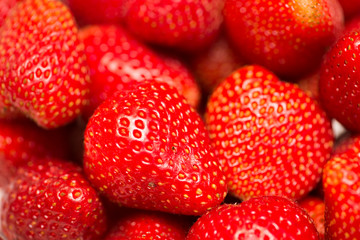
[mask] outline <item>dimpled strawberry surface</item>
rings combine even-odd
[[[0,240],[105,240],[129,239],[200,240],[301,240],[314,239],[335,240],[360,239],[360,134],[360,4],[357,0],[40,0],[0,0]]]

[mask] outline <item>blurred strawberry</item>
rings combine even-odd
[[[360,156],[352,151],[349,151],[335,156],[325,164],[323,176],[323,184],[326,210],[325,213],[325,233],[326,239],[340,240],[341,239],[360,239],[360,231],[358,227],[360,223],[360,183],[358,180],[360,177]]]
[[[211,147],[209,137],[201,118],[179,93],[176,89],[164,83],[150,81],[138,84],[118,92],[102,103],[89,120],[85,133],[85,147],[84,166],[86,174],[95,187],[112,201],[120,203],[125,206],[188,215],[200,215],[209,209],[218,205],[222,202],[227,192],[224,175]]]
[[[326,55],[321,68],[319,86],[319,97],[322,105],[329,115],[339,121],[346,128],[353,131],[360,131],[360,125],[358,124],[360,120],[360,111],[359,107],[360,103],[360,88],[359,90],[360,72],[358,66],[360,63],[358,43],[360,40],[360,35],[358,31],[354,31],[346,34],[338,40],[336,44],[332,47]]]
[[[223,205],[208,212],[199,218],[197,222],[192,226],[186,240],[217,239],[229,240],[236,239],[255,239],[259,240],[274,239],[319,239],[318,233],[311,219],[301,207],[286,198],[270,196],[263,196],[265,197],[253,198],[238,205]]]
[[[190,58],[191,65],[199,81],[207,93],[211,93],[215,88],[219,84],[229,75],[234,71],[244,64],[244,61],[240,59],[238,55],[234,52],[232,48],[229,44],[226,38],[222,36],[209,48],[199,53],[195,56]]]
[[[302,199],[299,203],[300,206],[305,209],[311,218],[312,218],[319,233],[319,239],[326,239],[324,238],[325,230],[325,205],[323,199],[319,198],[320,197],[307,196],[306,198]]]
[[[90,104],[85,113],[86,117],[90,117],[93,112],[99,105],[116,91],[124,89],[127,85],[146,80],[156,80],[165,82],[177,88],[188,100],[195,108],[199,101],[200,93],[195,81],[188,70],[181,63],[174,59],[164,58],[159,56],[132,37],[120,27],[114,25],[112,26],[92,26],[82,29],[79,35],[85,46],[86,57],[91,70],[91,95]]]
[[[257,1],[249,0],[226,0],[224,11],[225,26],[232,41],[239,51],[240,54],[249,62],[262,65],[270,70],[283,77],[297,77],[309,73],[320,65],[322,57],[326,50],[336,39],[343,29],[343,15],[342,10],[337,0],[323,0],[301,1],[289,0],[272,2],[274,1],[261,0]]]
[[[30,161],[35,161],[39,158],[56,157],[61,158],[65,158],[69,157],[69,150],[67,144],[66,128],[48,131],[40,128],[31,122],[25,121],[18,122],[0,121],[0,161],[2,166],[0,172],[7,172],[9,171],[14,172],[16,168],[20,167]]]
[[[172,47],[179,50],[192,51],[200,49],[210,45],[215,39],[218,34],[220,26],[223,20],[222,16],[223,0],[184,0],[180,1],[176,0],[132,0],[126,16],[125,22],[128,29],[142,40],[162,46]]]
[[[77,30],[70,11],[59,1],[43,0],[25,0],[16,5],[8,17],[6,22],[0,29],[0,71],[1,99],[5,102],[1,106],[7,105],[5,100],[34,120],[37,124],[45,128],[54,128],[68,123],[78,116],[83,106],[88,103],[88,88],[89,76],[82,45],[78,42]]]
[[[1,206],[1,229],[7,238],[7,240],[22,240],[35,239],[39,240],[60,239],[74,239],[95,240],[99,239],[106,229],[106,225],[103,206],[98,197],[95,190],[92,188],[83,175],[80,168],[72,164],[60,160],[50,159],[31,162],[26,166],[22,167],[17,171],[16,178],[8,187]]]
[[[297,81],[297,83],[300,89],[301,89],[308,95],[315,100],[318,101],[319,97],[319,84],[320,74],[318,70],[309,74]]]
[[[340,34],[340,37],[346,34],[354,31],[358,31],[359,33],[360,29],[360,16],[356,17],[354,17],[354,18],[346,22],[345,28],[342,34],[341,36]]]
[[[77,21],[80,25],[95,24],[105,24],[120,23],[123,19],[125,15],[127,7],[126,6],[133,0],[63,0],[69,7],[73,13]]]
[[[106,237],[105,240],[117,240],[140,239],[172,240],[184,240],[186,236],[188,229],[189,225],[184,217],[157,212],[138,211],[134,211],[127,214],[125,214],[120,218],[115,226]]]
[[[347,18],[345,19],[349,19],[357,15],[358,14],[360,14],[360,1],[348,0],[338,0],[341,5],[342,9],[343,9],[344,15]]]
[[[11,8],[13,8],[16,4],[18,2],[22,0],[1,0],[0,3],[0,27],[2,26]]]
[[[323,167],[330,155],[333,143],[331,125],[325,114],[317,104],[301,90],[294,85],[280,81],[275,75],[259,66],[248,66],[238,70],[228,77],[213,93],[208,102],[206,116],[206,121],[212,143],[215,148],[226,176],[230,193],[244,200],[261,195],[277,195],[286,196],[293,199],[299,199],[313,189],[320,180]]]

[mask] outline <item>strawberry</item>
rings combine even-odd
[[[2,26],[5,20],[7,15],[11,8],[13,8],[16,4],[18,2],[22,0],[3,0],[1,1],[0,2],[0,27]]]
[[[25,0],[16,5],[8,16],[7,20],[0,30],[0,70],[1,100],[6,101],[34,120],[40,126],[47,128],[54,128],[68,123],[80,114],[81,109],[88,101],[88,87],[89,77],[83,48],[77,37],[77,30],[71,13],[61,2],[49,0]]]
[[[4,173],[9,171],[13,172],[15,169],[28,162],[37,160],[39,158],[55,157],[62,158],[68,157],[69,150],[66,141],[66,129],[60,129],[49,131],[40,128],[30,121],[10,121],[12,122],[4,121],[0,121],[0,163],[2,166],[0,172]]]
[[[359,154],[360,152],[360,134],[346,133],[339,137],[339,138],[336,143],[335,147],[333,149],[333,155],[338,155],[348,152],[346,153]]]
[[[341,5],[342,9],[343,9],[344,15],[347,18],[345,19],[349,19],[357,15],[358,14],[360,14],[360,3],[359,1],[347,0],[338,0]]]
[[[157,212],[137,211],[133,211],[133,212],[126,214],[119,219],[116,225],[110,232],[106,237],[105,240],[117,240],[140,239],[179,240],[184,240],[186,236],[187,232],[187,223],[185,218],[183,221],[183,217]]]
[[[326,239],[324,238],[325,230],[325,216],[324,218],[325,210],[325,205],[323,199],[322,199],[318,197],[310,196],[305,197],[307,198],[302,199],[299,203],[300,206],[305,209],[311,218],[312,218],[319,233],[319,238],[322,239]]]
[[[190,59],[191,65],[199,81],[205,90],[207,92],[211,93],[215,88],[223,80],[234,71],[245,64],[233,50],[224,36],[219,37],[214,44],[213,44],[207,49],[201,52],[200,52]]]
[[[69,7],[73,13],[77,21],[80,25],[95,24],[105,24],[120,23],[125,15],[127,4],[132,0],[63,0]]]
[[[223,201],[227,190],[223,173],[216,157],[210,145],[210,140],[201,118],[179,93],[176,89],[167,84],[154,81],[146,81],[116,93],[101,104],[90,119],[85,132],[85,145],[84,168],[86,174],[93,185],[112,201],[120,203],[125,206],[188,215],[201,215],[210,208],[215,207]]]
[[[207,104],[206,121],[212,143],[220,160],[221,165],[227,178],[229,192],[243,200],[260,195],[281,195],[294,199],[298,199],[305,195],[314,188],[320,179],[323,166],[330,156],[333,140],[331,125],[325,114],[316,103],[302,91],[294,85],[280,81],[274,74],[259,66],[247,66],[236,71],[231,75],[214,91]]]
[[[360,71],[357,69],[360,62],[358,46],[357,42],[360,40],[360,32],[356,31],[352,31],[341,37],[326,55],[321,68],[319,86],[320,91],[319,94],[320,102],[329,115],[339,121],[346,128],[353,131],[360,131],[359,120],[360,122],[360,112],[359,108],[360,100],[360,91],[358,87],[360,79]]]
[[[253,198],[238,205],[223,205],[208,212],[199,218],[191,228],[186,240],[217,239],[229,240],[232,239],[256,239],[260,240],[273,239],[319,239],[317,231],[311,219],[302,208],[295,203],[285,198],[272,196],[264,196],[257,198]]]
[[[218,34],[222,20],[222,16],[221,12],[223,7],[224,0],[184,0],[180,1],[176,0],[132,0],[127,12],[125,19],[126,27],[133,33],[141,39],[147,42],[163,46],[172,47],[179,50],[192,51],[209,46],[215,39]]]
[[[274,1],[261,0],[257,1],[249,0],[226,0],[224,10],[224,19],[226,28],[229,36],[241,55],[249,62],[262,65],[270,70],[283,77],[296,77],[310,72],[320,65],[323,54],[341,32],[343,27],[343,14],[339,3],[335,0],[322,0],[300,1],[290,0],[278,1]]]
[[[2,230],[8,240],[33,239],[41,240],[58,239],[99,239],[106,229],[105,217],[102,203],[100,202],[96,192],[90,185],[83,175],[80,168],[70,163],[54,159],[49,159],[30,162],[27,166],[21,167],[17,172],[17,176],[12,183],[8,187],[1,206],[1,224]]]
[[[351,151],[340,154],[337,154],[328,161],[325,166],[323,176],[323,184],[326,210],[325,211],[325,235],[326,239],[360,239],[360,232],[358,227],[360,223],[360,193],[359,195],[360,187],[360,183],[358,180],[360,176],[360,155]]]
[[[181,63],[171,60],[162,58],[128,34],[125,30],[118,26],[113,25],[109,26],[92,26],[82,29],[79,34],[85,46],[86,57],[91,70],[91,79],[92,81],[90,95],[90,104],[86,111],[85,116],[90,117],[93,112],[101,103],[115,92],[124,88],[132,82],[139,82],[148,79],[154,79],[166,82],[175,87],[185,96],[194,107],[198,104],[200,96],[199,90],[194,79],[189,72]]]
[[[349,33],[353,31],[359,31],[360,29],[360,16],[358,16],[346,22],[345,28],[342,35],[347,34],[345,33]]]
[[[318,101],[319,95],[319,81],[320,75],[319,70],[316,71],[309,74],[297,81],[297,83],[300,89],[301,89],[312,98],[317,101]]]

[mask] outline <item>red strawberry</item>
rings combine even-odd
[[[18,109],[11,105],[9,101],[3,97],[0,89],[0,119],[3,120],[9,120],[20,119],[24,119],[25,117],[22,113],[22,112],[18,110]]]
[[[360,112],[359,108],[360,102],[360,91],[359,87],[360,75],[360,70],[357,68],[360,63],[360,52],[358,48],[358,43],[360,40],[360,35],[358,31],[353,31],[342,36],[326,55],[321,69],[319,85],[320,90],[319,95],[322,105],[329,115],[337,120],[349,130],[360,131],[360,125],[358,124],[360,120]]]
[[[85,116],[90,117],[93,112],[101,103],[115,92],[124,88],[133,81],[138,82],[148,79],[155,79],[166,82],[175,87],[185,96],[194,107],[198,104],[200,96],[199,90],[194,79],[186,68],[182,64],[176,63],[172,63],[173,60],[166,61],[132,37],[120,27],[114,26],[92,26],[80,30],[80,38],[84,43],[88,61],[91,71],[91,94],[90,105],[87,110]]]
[[[300,89],[301,89],[312,98],[317,101],[318,101],[319,97],[319,81],[320,75],[319,70],[307,75],[299,80],[298,81],[297,83]]]
[[[234,71],[244,64],[244,63],[234,51],[225,38],[221,37],[209,48],[205,51],[201,52],[191,59],[190,60],[195,73],[197,76],[199,81],[206,91],[210,93],[214,90],[217,85],[221,83],[224,79]]]
[[[132,0],[63,0],[69,7],[74,14],[79,24],[83,25],[90,24],[103,24],[120,23],[125,15],[127,4]]]
[[[325,229],[325,215],[324,217],[325,211],[325,206],[324,202],[321,198],[317,197],[309,196],[299,202],[299,205],[306,210],[309,215],[313,220],[315,224],[317,231],[318,229],[320,239],[324,239]]]
[[[0,27],[2,26],[11,8],[13,8],[15,6],[17,2],[22,1],[20,0],[4,0],[0,1]]]
[[[173,240],[184,240],[186,236],[187,232],[187,227],[186,219],[183,220],[181,216],[176,216],[158,212],[136,211],[125,215],[121,217],[114,228],[110,232],[104,240],[115,240],[142,239]]]
[[[159,55],[164,62],[166,68],[168,68],[170,73],[169,75],[174,80],[165,82],[171,85],[176,88],[186,99],[191,106],[196,109],[199,107],[201,96],[200,87],[199,87],[195,78],[188,68],[189,67],[185,64],[185,60],[169,53],[165,54],[160,52]]]
[[[343,17],[341,8],[337,0],[323,0],[301,1],[290,0],[278,1],[258,0],[260,1],[246,0],[226,0],[225,4],[224,13],[225,24],[230,37],[232,41],[244,58],[250,62],[262,65],[280,75],[284,77],[296,77],[310,72],[320,65],[321,59],[327,48],[331,45],[343,28]]]
[[[343,35],[347,33],[349,33],[353,31],[359,31],[360,29],[360,16],[358,16],[356,17],[351,20],[346,22],[345,28],[343,32]]]
[[[206,116],[206,120],[212,142],[227,178],[228,187],[230,192],[241,199],[247,199],[251,197],[262,195],[283,195],[296,200],[305,195],[314,188],[320,179],[323,166],[330,156],[333,140],[330,123],[325,114],[316,103],[302,91],[294,85],[280,81],[275,75],[258,66],[248,66],[238,70],[228,77],[213,93],[208,102]]]
[[[342,8],[344,13],[344,16],[348,19],[358,14],[360,14],[360,1],[348,0],[338,0],[341,5]]]
[[[304,239],[319,239],[318,233],[311,219],[301,207],[286,198],[270,196],[266,196],[258,198],[253,198],[238,205],[223,205],[204,214],[191,228],[186,240],[219,239],[227,240],[238,239],[256,239],[260,240],[273,239],[287,239],[291,240]]]
[[[338,155],[348,152],[346,153],[351,153],[349,152],[356,154],[360,153],[360,135],[358,134],[357,134],[346,133],[339,137],[339,138],[336,143],[335,147],[333,149],[333,153],[334,155]]]
[[[2,166],[0,172],[8,172],[10,169],[11,173],[16,168],[28,162],[37,160],[38,158],[55,157],[63,158],[68,157],[69,150],[66,143],[66,129],[59,129],[51,131],[45,130],[40,128],[33,123],[28,121],[14,122],[0,121],[0,163]]]
[[[8,17],[6,22],[0,30],[0,80],[2,100],[6,100],[25,114],[30,117],[39,125],[45,128],[53,128],[66,124],[80,114],[80,110],[88,101],[88,88],[89,76],[82,45],[78,42],[77,30],[70,11],[59,1],[45,0],[25,0],[16,5]]]
[[[323,178],[323,184],[326,208],[325,215],[325,233],[326,239],[360,239],[360,231],[358,226],[360,225],[360,181],[357,180],[360,178],[360,155],[350,151],[339,155],[335,155],[332,159],[327,162],[324,169]]]
[[[81,169],[72,164],[57,160],[37,160],[39,161],[29,163],[28,166],[20,168],[17,173],[16,179],[9,185],[1,207],[1,224],[2,230],[8,240],[33,239],[41,240],[60,239],[74,239],[95,240],[99,239],[106,229],[105,217],[103,210],[103,206],[94,190],[83,176]]]
[[[118,92],[101,104],[89,121],[85,133],[85,150],[84,165],[85,171],[91,182],[112,201],[120,203],[124,206],[189,215],[199,215],[222,202],[226,194],[225,178],[210,145],[210,139],[199,115],[186,102],[176,89],[164,83],[149,81]]]
[[[147,42],[189,51],[193,51],[207,46],[211,44],[217,35],[222,21],[222,16],[221,12],[223,7],[224,0],[137,0],[132,0],[125,19],[126,24],[129,30],[137,36]]]

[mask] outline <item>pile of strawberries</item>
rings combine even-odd
[[[0,0],[0,236],[5,240],[69,240],[171,239],[175,240],[232,239],[360,239],[360,129],[360,1],[346,0],[12,0]],[[334,134],[332,125],[335,120],[348,130],[341,136]]]

